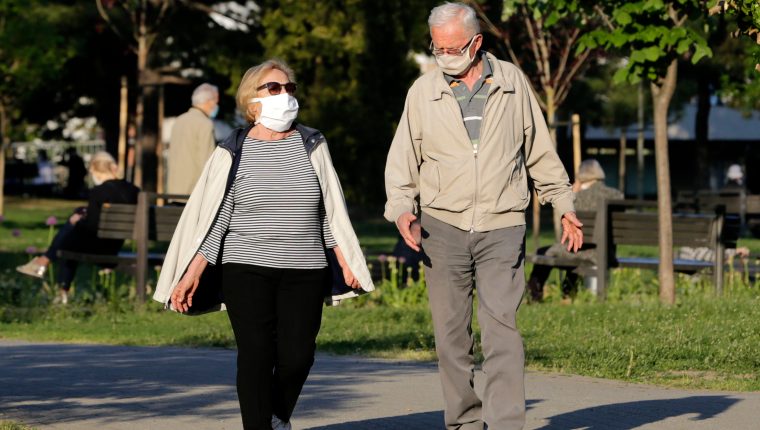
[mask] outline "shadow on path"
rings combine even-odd
[[[164,417],[196,417],[204,419],[238,419],[239,411],[235,387],[235,350],[158,347],[136,347],[93,345],[30,344],[8,342],[0,345],[0,412],[21,418],[32,417],[41,422],[72,422],[92,420],[108,423],[118,423]],[[351,403],[368,396],[358,386],[392,375],[408,375],[430,372],[430,365],[409,363],[385,363],[379,365],[371,360],[358,360],[319,354],[309,380],[314,381],[299,402],[299,415],[318,415],[327,406],[338,410],[351,407]]]
[[[550,423],[536,430],[564,430],[582,428],[589,430],[627,430],[637,428],[644,425],[658,422],[673,417],[689,414],[698,414],[691,421],[700,421],[709,419],[726,411],[741,400],[723,395],[711,395],[707,396],[695,396],[673,399],[649,400],[613,404],[591,407],[557,415],[547,418]]]
[[[443,411],[433,411],[390,417],[386,417],[357,421],[314,427],[310,427],[304,430],[377,430],[388,429],[421,430],[440,429],[444,428],[444,418]],[[535,405],[542,402],[542,400],[527,400],[526,404],[528,410],[532,409]]]

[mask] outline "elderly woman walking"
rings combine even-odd
[[[362,252],[348,216],[339,181],[332,163],[324,136],[318,131],[294,122],[298,112],[293,71],[283,62],[270,60],[248,70],[242,80],[237,93],[238,107],[252,125],[235,131],[212,154],[184,209],[167,254],[154,298],[179,312],[196,314],[226,306],[238,347],[237,387],[244,429],[290,429],[290,418],[314,360],[315,340],[320,327],[323,300],[330,295],[331,277],[327,262],[336,260],[346,284],[356,290],[371,291],[373,286]]]

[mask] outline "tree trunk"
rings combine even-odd
[[[147,36],[145,33],[145,7],[140,12],[140,18],[138,34],[137,72],[138,80],[138,93],[136,103],[136,110],[135,117],[137,132],[134,151],[134,166],[133,181],[136,186],[143,187],[143,165],[144,141],[143,134],[144,106],[145,102],[144,98],[147,62],[148,53],[147,44]]]
[[[695,161],[696,179],[693,183],[695,190],[704,189],[709,188],[710,183],[709,143],[709,117],[711,108],[710,97],[710,81],[709,70],[702,68],[697,68],[698,94],[697,108],[695,122],[696,154]]]
[[[660,300],[663,304],[670,305],[675,304],[675,293],[673,261],[672,212],[667,129],[668,125],[668,110],[677,82],[677,60],[673,60],[668,67],[666,75],[658,81],[651,84],[654,113],[656,170],[657,179],[659,247],[659,264]]]
[[[156,151],[158,136],[158,105],[156,85],[157,81],[157,74],[149,68],[149,60],[150,46],[146,14],[147,6],[143,0],[143,7],[140,15],[138,45],[138,83],[139,87],[136,108],[137,138],[135,152],[135,158],[134,183],[147,191],[156,191],[156,170],[157,164]]]
[[[4,215],[4,193],[5,171],[5,156],[7,145],[10,141],[8,134],[7,111],[4,104],[0,102],[0,215]]]
[[[626,163],[627,141],[627,129],[621,129],[620,143],[619,148],[619,154],[618,181],[618,188],[624,195],[626,190],[625,184],[626,180]]]
[[[642,80],[638,88],[638,110],[637,117],[638,115],[637,148],[637,197],[639,200],[643,200],[644,192],[644,165],[645,161],[644,156],[644,129],[645,125],[644,114],[644,85]]]
[[[557,148],[557,135],[556,116],[557,106],[555,102],[555,96],[556,92],[555,87],[547,86],[543,88],[546,95],[546,108],[547,124],[549,128],[550,136],[555,149]],[[560,214],[553,210],[552,213],[553,214],[552,219],[555,236],[555,239],[558,243],[561,239],[562,232],[561,221],[561,214]],[[535,206],[540,209],[539,205]]]

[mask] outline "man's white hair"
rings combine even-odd
[[[459,19],[464,29],[469,32],[470,37],[480,33],[480,26],[475,12],[473,8],[463,3],[458,3],[447,2],[432,9],[428,21],[429,28],[438,27],[449,23],[457,19]]]
[[[209,101],[217,99],[219,94],[218,88],[215,86],[207,83],[203,83],[196,88],[193,92],[191,100],[193,106],[197,106]]]

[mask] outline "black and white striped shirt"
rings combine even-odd
[[[325,247],[332,248],[337,245],[330,231],[325,213],[319,181],[310,161],[299,132],[295,131],[285,139],[271,141],[246,138],[240,151],[240,162],[231,188],[223,200],[220,212],[216,221],[198,252],[210,263],[214,265],[222,243],[222,263],[238,263],[277,268],[309,269],[327,267]]]

